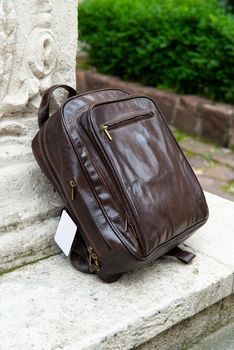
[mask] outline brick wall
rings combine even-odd
[[[110,76],[102,75],[90,70],[85,71],[79,70],[77,76],[78,91],[82,92],[104,88],[118,88],[132,92],[130,93],[149,96],[156,100],[168,122],[178,128],[190,133],[207,137],[221,146],[234,146],[234,106],[220,103],[216,103],[207,99],[197,96],[184,96],[153,88],[140,85],[141,84],[127,82],[123,81],[118,78]]]

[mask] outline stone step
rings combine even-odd
[[[234,236],[234,226],[233,219],[234,203],[206,193],[210,212],[210,218],[207,224],[186,242],[187,247],[198,254],[191,264],[185,265],[173,258],[164,257],[137,271],[125,274],[120,280],[112,284],[105,284],[94,276],[82,274],[71,267],[69,260],[60,255],[26,266],[1,276],[0,281],[0,303],[1,307],[0,320],[5,327],[0,327],[0,339],[5,349],[56,349],[97,350],[112,349],[124,350],[137,348],[143,350],[157,349],[164,350],[176,350],[195,343],[214,322],[218,325],[223,324],[234,317],[234,300],[233,296],[234,262],[233,252]]]
[[[31,225],[21,228],[15,228],[0,235],[0,274],[6,271],[13,269],[17,267],[58,253],[58,249],[54,242],[53,238],[58,224],[58,217],[52,217],[42,221],[35,222]]]
[[[19,162],[26,163],[24,162],[29,162],[33,160],[33,155],[31,149],[31,144],[30,140],[21,138],[13,143],[12,145],[12,142],[6,142],[3,144],[0,143],[0,167],[6,167],[14,165],[19,164]]]
[[[233,350],[234,348],[234,323],[230,323],[214,333],[210,335],[204,339],[196,345],[190,349],[188,350]]]
[[[10,228],[32,224],[37,220],[41,219],[42,220],[52,215],[58,214],[62,205],[62,202],[57,193],[54,192],[52,186],[43,174],[35,161],[18,164],[2,168],[0,172],[0,199],[1,197],[0,206],[0,235]]]

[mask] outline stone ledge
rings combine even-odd
[[[195,350],[190,348],[201,340],[210,335],[214,336],[213,333],[229,323],[234,321],[233,306],[234,308],[234,293],[232,295],[205,309],[193,316],[179,323],[167,330],[161,333],[154,338],[136,348],[136,350]],[[220,347],[216,350],[228,350]],[[196,350],[205,350],[201,347]],[[211,350],[210,348],[206,350]]]
[[[0,190],[0,196],[1,200],[0,205],[0,210],[1,214],[0,219],[0,234],[10,227],[23,226],[34,222],[39,219],[43,220],[47,217],[49,212],[54,215],[58,214],[62,206],[62,202],[57,193],[53,193],[53,188],[41,171],[35,161],[27,162],[2,168],[0,174],[0,181],[1,185]]]
[[[185,96],[149,87],[143,86],[137,83],[123,81],[118,78],[110,76],[102,75],[90,70],[86,71],[78,70],[77,77],[78,87],[78,91],[81,92],[103,88],[114,88],[114,87],[126,90],[134,94],[140,94],[149,96],[157,101],[159,106],[166,118],[168,122],[177,127],[188,132],[204,136],[223,146],[230,146],[234,145],[234,106],[222,103],[216,103],[207,99],[197,96]]]
[[[21,228],[16,228],[10,231],[5,232],[4,234],[0,235],[0,274],[7,271],[15,268],[19,266],[24,265],[49,256],[57,254],[59,251],[57,247],[54,243],[54,239],[53,239],[58,223],[58,217],[52,218],[54,217],[48,219],[41,222],[35,222],[28,226]]]
[[[165,331],[229,296],[233,293],[233,278],[234,268],[232,256],[234,237],[233,223],[230,222],[233,213],[234,203],[206,193],[210,210],[210,218],[208,224],[185,243],[197,252],[197,256],[190,265],[185,265],[172,258],[164,257],[135,272],[126,274],[116,283],[109,285],[103,283],[94,276],[86,275],[78,272],[72,268],[68,260],[61,255],[25,267],[1,277],[0,282],[0,296],[1,310],[0,319],[4,325],[0,330],[1,340],[5,348],[52,349],[101,350],[108,349],[124,350],[131,349],[153,339]],[[225,230],[225,234],[220,235],[221,230]]]
[[[194,249],[195,251],[210,257],[219,262],[229,267],[234,271],[234,206],[234,202],[217,196],[210,193],[206,192],[206,197],[209,205],[210,217],[206,224],[185,242],[185,245]]]

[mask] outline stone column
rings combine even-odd
[[[63,83],[76,87],[75,75],[77,36],[77,0],[0,0],[0,272],[56,253],[56,249],[52,239],[57,223],[57,217],[62,204],[57,194],[53,192],[53,188],[43,175],[32,155],[31,148],[31,140],[37,130],[37,111],[41,98],[42,92],[52,84]]]

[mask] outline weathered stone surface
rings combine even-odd
[[[203,174],[212,178],[213,178],[224,181],[230,181],[234,180],[234,169],[231,168],[221,164],[213,164],[213,165],[207,168],[201,170],[202,174]]]
[[[231,117],[233,113],[233,109],[230,105],[220,104],[211,104],[207,103],[202,106],[202,111],[201,113],[203,122],[202,135],[206,136],[210,138],[214,141],[224,146],[227,146],[229,141],[229,128]]]
[[[228,182],[209,177],[201,174],[201,173],[200,169],[194,169],[195,171],[195,173],[203,189],[204,190],[216,195],[233,201],[234,200],[234,196],[233,194],[226,191],[225,189],[228,185]]]
[[[9,121],[5,126],[4,123],[1,123],[0,126],[0,136],[18,136],[22,136],[26,135],[26,130],[20,123]]]
[[[177,323],[193,315],[230,294],[232,289],[233,277],[229,269],[211,259],[199,255],[190,266],[186,266],[173,259],[166,258],[133,273],[126,274],[120,281],[110,285],[102,283],[93,276],[85,275],[74,270],[68,261],[61,256],[48,259],[3,276],[0,281],[0,297],[1,309],[0,320],[5,324],[0,330],[1,341],[6,348],[31,348],[40,349],[44,348],[81,349],[130,349],[146,341]]]
[[[194,169],[198,169],[199,172],[199,169],[208,167],[210,164],[210,162],[198,155],[194,156],[187,156],[187,158],[190,164]]]
[[[183,321],[157,336],[146,343],[139,346],[135,350],[175,350],[190,349],[191,346],[195,344],[201,339],[212,333],[229,322],[234,320],[234,315],[233,311],[234,305],[234,295],[232,295],[204,310],[192,317]],[[228,350],[222,347],[221,347],[216,350]],[[201,346],[198,350],[204,350]],[[212,350],[210,348],[206,350]]]
[[[58,224],[58,218],[53,218],[45,220],[41,222],[34,222],[31,226],[27,226],[22,228],[15,228],[0,235],[0,273],[7,270],[47,257],[54,254],[58,253],[58,248],[54,242],[53,238]]]
[[[0,174],[0,181],[1,185],[0,190],[0,214],[1,212],[0,221],[0,231],[5,230],[8,226],[25,225],[26,222],[31,223],[39,218],[43,219],[49,215],[54,215],[59,212],[62,205],[61,199],[59,198],[58,194],[53,191],[53,187],[46,178],[35,162],[29,162],[16,165],[10,167],[2,168]]]
[[[220,197],[214,195],[210,193],[206,192],[206,196],[209,206],[210,216],[208,222],[190,238],[186,241],[186,245],[191,247],[200,253],[210,257],[226,265],[231,267],[234,273],[234,203]]]
[[[211,350],[209,349],[216,350],[221,350],[219,349],[226,350],[233,350],[234,344],[234,323],[232,323],[227,325],[213,334],[208,337],[200,342],[195,346],[188,350]]]
[[[209,143],[205,143],[201,141],[197,140],[193,138],[185,138],[185,139],[179,142],[181,147],[185,150],[190,151],[193,153],[208,157],[212,156],[212,157],[217,154],[222,154],[222,149],[217,147],[213,144]]]
[[[1,144],[0,142],[0,168],[9,166],[9,164],[14,165],[14,164],[18,164],[19,161],[23,162],[32,161],[33,159],[32,150],[31,152],[31,147],[25,143],[23,143],[15,141],[12,145],[12,143],[7,144]]]
[[[225,154],[219,155],[214,155],[213,159],[218,161],[219,162],[229,166],[233,168],[234,168],[234,152],[228,149],[227,148]]]
[[[31,142],[38,129],[37,116],[37,108],[40,102],[42,93],[51,85],[57,83],[75,86],[76,82],[75,68],[76,64],[77,30],[77,1],[33,0],[24,1],[16,0],[0,0],[0,7],[0,127],[0,272],[56,253],[57,249],[53,243],[52,237],[56,229],[57,221],[54,217],[59,214],[62,204],[58,194],[54,192],[52,186],[42,173],[33,157],[31,149]]]

